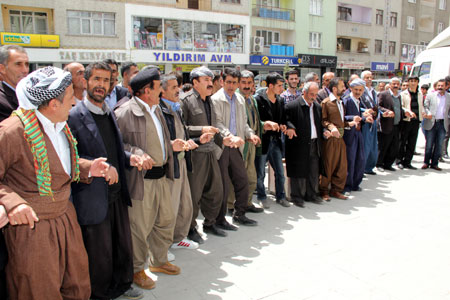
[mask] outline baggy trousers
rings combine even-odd
[[[342,192],[345,186],[347,175],[347,163],[346,146],[344,140],[341,138],[336,138],[332,137],[323,142],[323,157],[324,171],[325,175],[322,175],[320,179],[319,189],[322,194],[328,194],[329,188],[331,182],[331,192]]]

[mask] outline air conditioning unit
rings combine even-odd
[[[262,53],[264,49],[264,39],[265,38],[256,36],[252,38],[252,41],[251,46],[252,44],[251,52],[254,53]]]

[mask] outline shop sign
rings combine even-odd
[[[156,62],[162,62],[171,63],[175,62],[192,63],[220,63],[224,64],[228,63],[232,63],[232,55],[226,54],[202,53],[189,53],[167,52],[152,52],[153,55]]]
[[[298,54],[298,61],[300,65],[300,66],[309,67],[325,67],[336,68],[337,62],[337,57],[335,56],[314,55],[308,54]]]
[[[371,70],[374,71],[387,72],[391,72],[395,70],[395,65],[394,63],[386,62],[371,62]]]
[[[59,35],[49,35],[27,34],[3,32],[0,34],[1,44],[4,45],[11,45],[9,44],[19,45],[23,47],[32,47],[53,48],[59,48]]]
[[[359,69],[361,70],[365,68],[365,63],[363,62],[352,62],[338,61],[337,64],[337,68],[340,69]]]
[[[250,56],[250,64],[254,65],[273,66],[284,66],[287,64],[291,66],[298,66],[299,64],[299,60],[297,57],[275,56],[260,56],[254,55],[256,56]]]
[[[399,68],[403,73],[408,74],[409,74],[413,66],[413,63],[407,63],[401,62],[399,66],[401,67]]]
[[[202,66],[200,65],[194,65],[196,64],[192,65],[191,64],[187,65],[174,65],[175,70],[177,71],[186,72],[190,72],[195,68]]]
[[[126,52],[114,51],[78,51],[63,50],[59,51],[61,61],[76,61],[85,62],[92,61],[92,62],[105,60],[106,59],[113,59],[119,62],[122,62],[127,60]]]

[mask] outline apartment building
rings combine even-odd
[[[347,79],[352,73],[359,73],[365,69],[370,69],[374,73],[375,77],[387,77],[395,75],[399,68],[400,40],[402,17],[401,11],[402,7],[402,1],[398,1],[388,0],[384,1],[364,0],[338,0],[337,4],[336,47],[338,60],[337,67],[337,75]]]

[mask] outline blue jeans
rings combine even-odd
[[[265,165],[268,160],[274,171],[275,177],[276,200],[286,199],[284,188],[285,181],[283,164],[282,161],[282,152],[280,147],[276,140],[271,140],[269,146],[268,151],[266,154],[255,157],[255,164],[257,175],[257,188],[256,188],[258,200],[264,200],[267,198],[265,190],[264,182],[265,176]]]
[[[425,130],[426,142],[425,151],[424,164],[430,165],[430,159],[432,168],[433,167],[438,165],[439,159],[441,155],[442,145],[445,135],[444,121],[440,120],[435,122],[434,126],[429,130]]]

